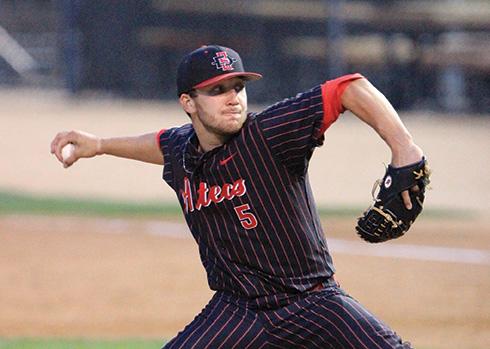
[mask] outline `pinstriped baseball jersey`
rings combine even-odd
[[[350,81],[360,78],[360,74],[353,74],[322,84],[292,98],[281,101],[258,113],[250,113],[242,129],[223,145],[205,153],[200,153],[196,134],[191,124],[162,131],[157,137],[164,156],[164,180],[175,190],[191,232],[198,244],[201,260],[206,270],[210,289],[224,291],[249,300],[250,306],[265,307],[276,307],[286,303],[293,297],[331,279],[334,269],[314,202],[307,174],[309,161],[315,148],[322,145],[325,131],[343,110],[340,101],[341,92]]]

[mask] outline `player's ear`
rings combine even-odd
[[[189,95],[191,94],[184,93],[179,97],[179,101],[182,107],[187,114],[192,114],[196,112],[196,109],[195,102],[191,96]]]

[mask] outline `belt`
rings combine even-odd
[[[340,287],[339,283],[335,280],[334,276],[332,274],[332,277],[326,281],[325,282],[321,282],[315,285],[307,291],[311,291],[315,292],[320,291],[327,287],[332,286],[336,286]]]

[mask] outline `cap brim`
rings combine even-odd
[[[240,77],[247,81],[254,80],[258,80],[262,78],[262,75],[257,73],[247,72],[231,72],[233,73],[228,73],[219,75],[212,78],[204,81],[194,86],[193,88],[203,88],[221,81],[235,77]]]

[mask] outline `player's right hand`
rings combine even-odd
[[[89,158],[102,153],[101,146],[101,139],[94,135],[81,131],[74,130],[68,131],[59,132],[54,138],[51,143],[51,153],[55,155],[58,160],[62,163],[65,168],[69,167],[81,158]],[[66,159],[63,159],[61,152],[64,146],[69,143],[72,143],[75,147],[73,154]]]

